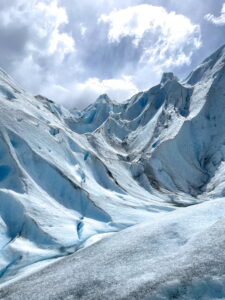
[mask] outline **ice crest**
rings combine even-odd
[[[173,80],[177,81],[179,79],[171,72],[166,72],[164,73],[163,73],[160,83],[161,85],[165,85],[168,81],[172,81]]]

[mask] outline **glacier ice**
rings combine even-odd
[[[117,103],[105,95],[101,95],[94,104],[81,111],[67,109],[40,95],[34,97],[25,91],[1,69],[0,71],[0,276],[0,299],[69,299],[73,297],[80,299],[110,299],[112,294],[114,299],[213,299],[225,297],[224,257],[225,179],[225,117],[224,113],[225,97],[225,46],[223,46],[196,68],[185,80],[181,81],[172,73],[164,73],[160,84],[136,95],[124,103]]]

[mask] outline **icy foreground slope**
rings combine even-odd
[[[224,229],[225,223],[225,217],[221,217],[225,208],[225,200],[221,199],[190,207],[167,214],[158,215],[158,221],[135,225],[78,252],[65,258],[54,264],[25,278],[3,288],[0,292],[1,299],[102,299],[189,299],[224,299],[225,293],[225,277],[224,273],[225,259],[224,245],[225,241]]]
[[[159,85],[136,95],[124,104],[117,104],[104,95],[100,96],[94,104],[81,111],[74,110],[70,111],[41,96],[32,97],[17,85],[4,71],[0,71],[0,270],[2,284],[0,297],[12,299],[34,299],[65,298],[75,294],[77,298],[92,299],[121,299],[166,299],[170,297],[198,299],[204,291],[206,299],[225,297],[223,270],[225,266],[223,250],[224,240],[223,234],[225,213],[224,206],[225,180],[225,47],[222,47],[192,72],[184,82],[180,82],[172,73],[164,74]],[[74,252],[74,254],[29,277],[29,282],[21,277],[29,274],[54,258],[59,258]],[[13,279],[19,279],[16,284],[10,284]]]

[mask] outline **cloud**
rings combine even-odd
[[[36,32],[42,40],[48,38],[47,49],[47,55],[53,55],[57,52],[59,60],[63,60],[66,54],[73,52],[75,49],[75,43],[72,37],[65,33],[60,31],[60,26],[68,23],[68,19],[67,14],[65,9],[61,7],[57,7],[59,6],[56,0],[48,3],[37,1],[32,9],[38,19],[36,26]]]
[[[126,36],[132,38],[132,42],[135,47],[142,47],[143,53],[140,62],[156,65],[158,69],[186,64],[189,64],[193,52],[201,46],[201,41],[200,26],[193,24],[186,16],[173,12],[169,12],[163,7],[144,4],[132,6],[125,9],[115,10],[108,14],[102,14],[99,19],[99,22],[108,24],[109,28],[108,33],[108,40],[112,43],[120,43]]]
[[[205,15],[205,19],[215,25],[220,26],[221,26],[225,25],[225,3],[224,3],[221,10],[221,14],[219,17],[213,16],[215,15],[208,13],[210,14]]]
[[[39,1],[35,0],[28,2],[24,0],[17,1],[15,6],[9,7],[10,8],[1,14],[1,27],[6,31],[16,25],[29,31],[29,38],[24,46],[26,46],[28,51],[37,51],[40,53],[51,56],[57,52],[62,60],[66,54],[74,51],[75,45],[73,38],[67,34],[60,31],[60,27],[68,22],[66,11],[63,7],[58,7],[58,2],[55,0],[52,1],[44,0]]]
[[[1,49],[0,64],[8,70],[21,84],[25,84],[26,88],[34,92],[39,91],[41,86],[48,83],[48,77],[56,71],[59,72],[59,68],[65,61],[68,55],[75,52],[75,42],[72,36],[68,33],[61,30],[68,22],[67,12],[64,8],[59,6],[57,0],[32,0],[28,2],[24,0],[18,0],[12,5],[3,5],[3,8],[0,12],[0,35]]]
[[[81,36],[84,37],[87,30],[87,26],[86,28],[81,22],[80,27]]]
[[[162,72],[169,70],[175,71],[188,65],[191,61],[193,53],[200,47],[201,41],[200,28],[187,17],[158,6],[142,4],[145,0],[98,0],[98,3],[88,0],[77,1],[71,0],[0,0],[0,66],[4,68],[23,85],[25,89],[35,94],[42,94],[57,102],[70,107],[74,106],[82,107],[93,101],[102,93],[107,93],[112,99],[121,100],[126,99],[139,90],[147,89],[154,84],[159,82]],[[157,4],[161,1],[151,1]]]
[[[132,83],[132,77],[130,76],[122,76],[121,78],[117,79],[100,80],[97,78],[91,78],[87,80],[87,81],[83,83],[79,83],[76,85],[76,89],[82,94],[88,92],[93,95],[94,94],[97,96],[101,94],[108,94],[110,98],[111,98],[118,101],[122,101],[127,99],[133,95],[138,92],[138,90],[136,86]]]
[[[139,91],[132,81],[132,76],[123,76],[118,79],[113,79],[101,80],[95,77],[91,78],[84,82],[75,82],[73,86],[70,86],[68,90],[64,87],[57,85],[52,85],[52,94],[53,95],[49,94],[50,97],[57,93],[60,95],[60,104],[66,105],[72,108],[75,103],[77,108],[83,108],[95,101],[98,96],[102,94],[107,94],[113,100],[120,102],[128,99]]]

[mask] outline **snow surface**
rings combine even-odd
[[[68,110],[41,96],[32,97],[2,70],[0,70],[0,278],[0,298],[9,299],[218,299],[225,298],[224,256],[225,192],[225,114],[225,45],[207,59],[182,82],[171,73],[164,73],[160,84],[144,92],[139,93],[123,104],[118,104],[102,94],[96,102],[82,111]]]

